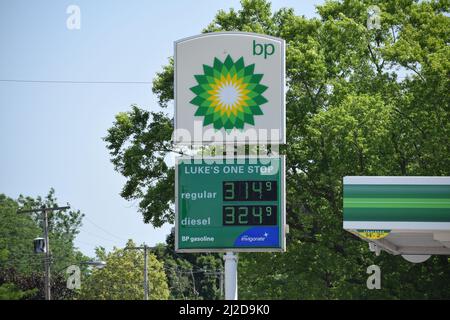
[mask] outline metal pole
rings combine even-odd
[[[221,269],[220,274],[220,293],[221,299],[224,299],[224,273],[223,269]]]
[[[225,266],[225,300],[238,300],[237,273],[237,264],[238,256],[233,252],[227,252],[224,256]]]
[[[147,245],[144,244],[144,300],[148,300],[149,291],[148,284],[148,273],[147,254]]]
[[[48,215],[47,211],[44,206],[43,210],[44,220],[44,234],[46,250],[45,255],[45,284],[44,282],[45,298],[47,300],[51,300],[51,294],[50,273],[50,248],[49,244],[48,223]]]

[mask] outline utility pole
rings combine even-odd
[[[193,273],[193,269],[191,269],[190,272],[193,284],[193,292],[196,298],[197,300],[198,298],[198,293],[195,286],[195,278]]]
[[[45,279],[44,283],[45,299],[47,300],[51,300],[51,285],[50,280],[51,282],[50,265],[51,261],[49,241],[48,222],[48,215],[47,210],[43,209],[44,221],[44,236],[46,248],[45,253]]]
[[[148,270],[147,247],[148,249],[147,245],[144,244],[144,300],[148,300],[148,279]]]
[[[220,291],[221,299],[225,300],[224,299],[224,270],[221,268],[219,275],[220,277]]]
[[[148,300],[149,296],[148,276],[148,250],[152,248],[148,246],[144,243],[144,245],[139,247],[129,247],[125,249],[134,250],[144,250],[144,300]]]
[[[22,210],[17,211],[18,214],[27,213],[35,213],[42,212],[45,244],[45,257],[44,264],[45,268],[44,279],[44,286],[45,300],[51,300],[51,282],[50,284],[51,279],[50,268],[51,258],[49,242],[48,218],[48,212],[58,211],[61,210],[70,209],[70,205],[66,206],[60,207],[47,208],[43,205],[40,209]]]

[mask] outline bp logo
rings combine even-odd
[[[203,122],[203,127],[213,123],[214,128],[230,130],[234,128],[243,129],[245,124],[254,125],[254,116],[263,115],[261,105],[269,101],[261,94],[269,87],[259,84],[264,74],[254,74],[255,64],[245,66],[243,56],[234,62],[229,54],[223,62],[216,58],[214,59],[213,66],[203,65],[204,74],[194,76],[198,84],[190,89],[196,96],[189,102],[198,107],[194,115],[204,117]]]

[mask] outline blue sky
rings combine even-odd
[[[95,246],[105,246],[109,251],[113,246],[122,247],[129,238],[152,245],[164,241],[172,226],[166,225],[158,229],[144,223],[135,203],[126,201],[119,195],[125,179],[114,171],[103,139],[117,112],[129,110],[131,104],[135,103],[146,109],[158,110],[158,104],[149,84],[82,84],[14,83],[0,81],[0,192],[16,199],[20,194],[32,196],[46,195],[51,187],[55,188],[60,204],[69,203],[87,215],[76,244],[85,254],[93,256]],[[151,81],[173,53],[173,41],[198,34],[213,18],[219,9],[240,8],[239,1],[175,0],[160,1],[90,0],[79,1],[49,0],[0,0],[0,79],[96,81]],[[315,16],[315,5],[324,1],[273,1],[272,8],[293,7],[297,15]],[[81,11],[81,30],[70,30],[66,28],[67,6],[78,5]]]

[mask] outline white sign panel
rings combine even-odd
[[[230,32],[210,33],[180,40],[175,43],[175,123],[174,142],[181,145],[198,144],[285,144],[285,43],[283,39],[252,33]]]

